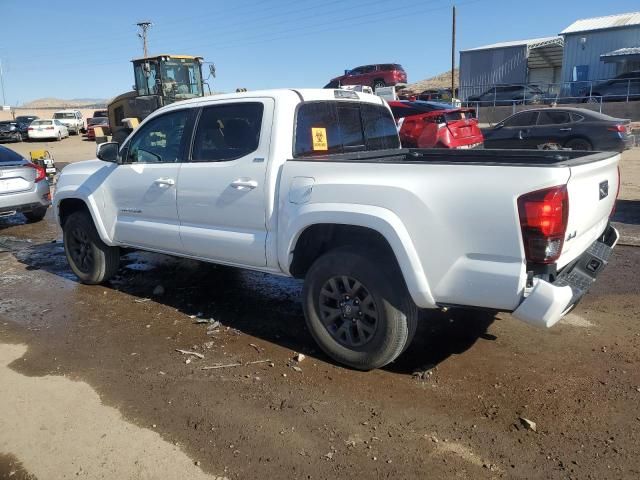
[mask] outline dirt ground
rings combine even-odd
[[[390,367],[366,373],[340,368],[318,351],[306,329],[299,301],[301,282],[138,252],[125,255],[118,277],[106,286],[90,287],[79,284],[66,263],[59,233],[50,217],[38,225],[25,224],[23,218],[0,219],[0,479],[122,478],[315,479],[411,478],[640,479],[640,267],[639,228],[640,150],[625,153],[622,166],[623,188],[616,224],[626,229],[628,240],[616,249],[610,264],[580,305],[553,330],[536,330],[507,315],[465,310],[425,313],[413,345]],[[54,146],[60,163],[77,160],[64,150],[66,140]],[[85,149],[88,143],[72,138],[67,145]],[[298,351],[307,357],[299,363],[292,358]],[[204,357],[180,353],[176,349],[196,352]]]

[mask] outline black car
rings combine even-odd
[[[29,125],[35,120],[39,119],[39,117],[34,115],[22,115],[24,116],[19,116],[15,117],[15,121],[18,123],[22,123],[27,125],[28,126]]]
[[[479,95],[472,95],[468,97],[466,101],[470,103],[477,103],[481,106],[504,106],[516,104],[539,104],[544,103],[545,95],[541,89],[532,85],[498,85]]]
[[[633,145],[633,138],[630,134],[630,120],[616,118],[586,109],[574,108],[541,108],[525,110],[511,116],[489,129],[483,130],[485,148],[524,149],[546,149],[569,148],[575,150],[623,151]]]
[[[589,103],[595,103],[617,101],[640,100],[640,70],[637,70],[619,75],[614,79],[595,84],[591,87],[582,92],[582,102]]]
[[[8,141],[21,142],[28,138],[28,124],[23,123],[15,121],[0,121],[0,141]]]

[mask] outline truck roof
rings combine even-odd
[[[293,95],[297,96],[300,101],[326,101],[331,100],[358,101],[383,105],[386,103],[381,97],[371,94],[335,89],[325,89],[321,88],[309,89],[284,88],[282,89],[271,89],[229,93],[225,94],[220,94],[190,99],[174,103],[160,110],[168,109],[171,107],[196,103],[202,103],[213,102],[221,100],[250,98],[259,97],[271,97],[275,99],[291,99]]]

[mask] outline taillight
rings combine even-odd
[[[607,128],[607,130],[612,131],[619,133],[626,133],[627,130],[625,125],[618,124]]]
[[[569,204],[568,193],[565,185],[562,185],[528,193],[518,198],[518,209],[526,259],[528,262],[545,264],[554,263],[559,257],[562,250],[568,220]]]
[[[36,130],[32,127],[29,127],[28,130],[29,131],[31,131]]]
[[[41,181],[45,179],[46,177],[46,172],[44,168],[36,164],[32,163],[28,163],[27,166],[35,169],[36,171],[36,176],[35,181],[36,183]]]

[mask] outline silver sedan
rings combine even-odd
[[[36,222],[43,219],[51,202],[51,197],[49,184],[46,178],[46,173],[43,168],[27,160],[17,153],[0,145],[0,218],[20,213],[24,214],[29,222]]]

